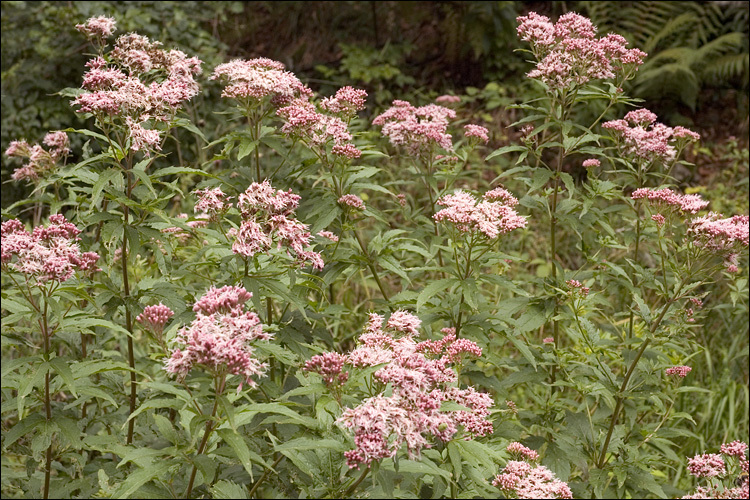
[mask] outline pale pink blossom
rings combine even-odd
[[[692,458],[688,459],[688,472],[692,475],[698,477],[723,477],[726,473],[726,465],[720,454],[704,454],[702,455],[697,455]]]
[[[356,112],[365,109],[367,94],[366,90],[356,89],[350,86],[346,86],[339,89],[336,93],[334,97],[329,97],[322,100],[320,104],[321,108],[335,114],[341,115],[347,118],[354,116]]]
[[[449,120],[456,117],[455,111],[438,105],[432,104],[416,108],[406,101],[394,100],[391,107],[373,120],[373,124],[382,126],[382,134],[387,137],[394,146],[404,146],[409,154],[417,156],[427,154],[432,151],[434,146],[438,146],[447,151],[453,151],[452,137],[447,132]]]
[[[489,131],[484,127],[478,125],[468,124],[464,126],[465,133],[463,134],[468,138],[473,137],[486,144],[489,140]]]
[[[61,214],[50,215],[48,226],[36,226],[30,234],[19,220],[12,219],[2,223],[2,245],[1,258],[3,270],[12,270],[26,275],[35,284],[42,285],[50,281],[63,282],[73,277],[76,272],[87,275],[99,270],[95,265],[100,256],[94,252],[81,252],[77,242],[80,231]]]
[[[232,205],[228,202],[227,195],[218,187],[214,188],[207,188],[200,190],[196,190],[194,193],[199,199],[194,208],[194,212],[203,213],[209,215],[211,219],[215,221],[229,209]]]
[[[493,480],[492,484],[502,490],[507,495],[516,498],[528,499],[555,498],[572,498],[572,492],[566,483],[560,480],[548,469],[541,465],[533,467],[525,461],[509,461],[499,475]]]
[[[244,310],[244,303],[247,299],[240,299],[252,294],[244,290],[244,294],[235,287],[222,297],[221,290],[212,289],[195,304],[197,315],[190,325],[179,330],[175,339],[175,346],[170,357],[165,361],[165,370],[183,380],[196,364],[214,373],[221,371],[241,376],[242,380],[238,388],[238,393],[244,384],[254,387],[256,383],[253,378],[263,374],[266,365],[254,357],[254,349],[251,342],[259,340],[270,340],[273,335],[263,331],[260,320],[254,312]],[[236,305],[232,299],[238,299]],[[230,295],[230,300],[224,300]]]
[[[561,16],[554,25],[548,18],[532,12],[527,16],[521,16],[517,18],[519,24],[517,31],[520,38],[530,43],[532,52],[537,61],[536,68],[528,73],[528,77],[540,79],[551,91],[566,89],[585,84],[591,80],[610,79],[626,80],[632,77],[635,70],[641,65],[646,54],[637,49],[626,49],[627,41],[621,35],[609,34],[599,39],[595,37],[597,31],[589,19],[572,12]]]
[[[631,199],[645,199],[659,207],[668,208],[672,208],[684,212],[695,214],[700,210],[708,206],[709,202],[705,200],[699,195],[695,194],[685,195],[681,195],[668,188],[655,189],[649,188],[639,188],[631,194]]]
[[[233,252],[246,257],[251,257],[259,253],[267,253],[274,248],[279,249],[286,249],[288,255],[294,257],[298,264],[310,263],[314,269],[321,269],[325,266],[321,255],[307,248],[313,237],[307,226],[296,219],[294,213],[299,203],[300,197],[291,191],[275,190],[267,180],[260,183],[252,183],[245,192],[238,196],[237,207],[243,217],[239,230],[232,228],[227,234],[235,239],[232,248]]]
[[[525,227],[527,223],[526,219],[518,215],[511,205],[504,204],[500,201],[477,201],[471,193],[458,189],[451,195],[446,195],[437,200],[437,204],[447,207],[437,212],[433,217],[438,222],[446,221],[452,223],[458,231],[463,232],[481,233],[489,239],[493,239],[512,230]],[[497,199],[504,200],[503,196],[491,192],[493,197],[497,195]]]
[[[83,24],[78,24],[74,27],[79,31],[83,33],[88,37],[93,38],[106,38],[114,34],[116,23],[115,19],[104,16],[91,17]]]
[[[241,287],[228,285],[220,288],[210,287],[198,301],[194,304],[193,311],[208,315],[216,313],[235,315],[241,314],[244,308],[244,304],[253,297],[251,293]]]
[[[274,106],[285,106],[297,98],[308,99],[312,96],[312,91],[305,85],[291,72],[285,71],[282,63],[265,58],[258,58],[250,60],[236,59],[216,67],[210,79],[223,81],[227,84],[222,92],[222,96],[236,99],[249,99],[258,101],[268,98]]]
[[[348,372],[342,371],[343,367],[347,360],[347,356],[332,352],[316,355],[306,362],[303,369],[306,371],[312,371],[320,374],[327,385],[336,384],[342,384],[346,382],[348,378]]]
[[[37,144],[30,146],[27,141],[23,140],[11,142],[5,153],[8,157],[28,158],[28,163],[14,170],[11,178],[15,181],[27,180],[35,182],[46,176],[57,168],[61,159],[70,154],[69,139],[64,131],[46,133],[43,142],[50,150],[45,150],[41,145]]]
[[[337,242],[339,241],[339,237],[333,233],[329,231],[321,231],[317,233],[317,235],[322,237],[331,240],[329,241]]]
[[[600,160],[591,158],[593,159],[588,159],[583,161],[582,166],[586,168],[591,168],[600,166],[601,164]]]
[[[554,341],[555,343],[554,337],[545,337],[543,340],[543,344],[554,344]]]
[[[521,443],[517,442],[511,442],[505,449],[514,456],[523,460],[527,460],[532,461],[538,460],[539,454],[535,451],[522,445]]]
[[[465,439],[488,434],[493,431],[489,408],[494,404],[490,395],[478,392],[472,387],[462,389],[456,386],[457,374],[451,366],[463,352],[481,355],[481,350],[471,341],[456,340],[454,329],[444,329],[445,336],[442,340],[417,342],[412,338],[417,335],[421,320],[405,311],[395,311],[386,323],[382,316],[371,312],[359,341],[360,345],[346,356],[346,364],[355,367],[380,366],[373,376],[382,384],[391,387],[391,396],[380,394],[365,400],[354,408],[346,408],[337,422],[354,433],[355,448],[345,453],[349,467],[355,467],[388,457],[394,457],[404,443],[410,458],[419,458],[420,450],[432,446],[430,436],[447,443],[463,428]],[[468,409],[455,411],[440,411],[445,401],[452,401]],[[322,359],[314,358],[315,366],[322,365]],[[335,367],[337,371],[340,358],[336,357]]]

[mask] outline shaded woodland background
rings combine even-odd
[[[94,15],[108,15],[117,19],[117,35],[134,30],[204,60],[203,91],[188,111],[207,135],[221,130],[222,122],[213,110],[220,108],[220,88],[207,78],[216,65],[234,58],[268,57],[280,61],[320,95],[329,95],[344,84],[366,89],[370,96],[366,115],[375,116],[395,98],[410,100],[419,106],[446,92],[465,96],[464,102],[494,133],[492,146],[498,147],[513,141],[519,133],[506,127],[518,118],[507,106],[522,101],[531,89],[525,75],[530,69],[516,35],[516,17],[534,11],[555,18],[571,10],[590,17],[602,33],[617,32],[650,55],[628,92],[645,100],[642,105],[654,111],[666,125],[684,125],[702,134],[701,145],[687,157],[696,167],[680,174],[686,185],[731,191],[738,178],[747,183],[749,14],[747,2],[400,2],[227,2],[7,2],[2,2],[2,149],[19,137],[36,143],[50,130],[84,125],[58,91],[80,85],[89,46],[74,26]],[[6,207],[27,195],[30,187],[8,182],[14,167],[2,156],[2,207]],[[73,137],[73,151],[83,146],[81,138]],[[747,212],[747,203],[739,202],[738,211]],[[726,179],[725,170],[741,168]]]

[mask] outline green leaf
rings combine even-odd
[[[647,323],[651,322],[650,310],[639,294],[635,293],[633,295],[633,300],[637,303],[641,316]]]
[[[225,428],[217,430],[219,435],[232,449],[244,468],[254,482],[254,477],[251,460],[261,465],[266,469],[270,466],[258,454],[250,450],[247,445],[242,436],[230,429]]]
[[[73,374],[70,368],[64,359],[60,358],[54,358],[49,361],[50,365],[57,374],[60,375],[68,389],[72,393],[75,398],[79,397],[77,392]]]
[[[258,144],[258,140],[243,140],[240,145],[237,156],[237,161],[241,161],[245,157],[252,153],[256,148]]]
[[[449,289],[451,285],[455,284],[458,280],[455,278],[444,278],[433,282],[432,282],[421,291],[417,299],[416,305],[417,313],[426,302],[440,291]]]
[[[485,159],[485,161],[489,161],[495,157],[511,152],[516,152],[527,151],[526,147],[518,145],[511,145],[509,146],[502,147],[494,151],[488,155]]]
[[[212,498],[220,500],[232,500],[237,499],[244,500],[249,498],[246,488],[227,480],[220,480],[210,489]]]
[[[90,212],[94,211],[98,203],[104,188],[116,175],[121,174],[120,169],[115,168],[111,168],[99,174],[97,181],[94,183],[89,203],[89,210]]]
[[[160,478],[166,474],[173,461],[167,461],[157,460],[156,462],[127,475],[126,479],[112,495],[113,498],[127,498],[138,490],[142,486],[146,483],[151,480]]]
[[[449,441],[447,445],[448,453],[453,470],[453,480],[457,482],[460,480],[462,472],[462,460],[460,451],[456,441],[452,440],[453,441]]]
[[[30,415],[16,424],[6,432],[4,432],[3,448],[7,449],[21,437],[27,434],[41,424],[46,422],[42,412],[38,413],[34,413]]]

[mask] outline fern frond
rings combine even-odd
[[[737,79],[746,90],[747,90],[750,72],[750,53],[745,52],[740,54],[733,54],[725,55],[713,61],[704,67],[701,73],[702,80],[713,85],[718,86]]]

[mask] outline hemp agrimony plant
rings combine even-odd
[[[394,101],[385,109],[368,109],[368,91],[347,85],[323,97],[280,62],[265,58],[230,60],[206,69],[202,60],[134,32],[114,38],[116,20],[101,15],[75,26],[94,46],[79,88],[60,91],[87,126],[50,132],[39,144],[22,138],[7,145],[6,156],[25,160],[9,180],[34,184],[33,196],[2,211],[3,400],[3,496],[54,498],[447,498],[470,497],[547,498],[747,497],[747,445],[739,439],[747,414],[717,432],[722,442],[697,434],[709,417],[690,410],[698,400],[713,404],[701,363],[709,334],[731,343],[737,360],[748,340],[730,329],[714,333],[706,324],[737,325],[747,304],[748,214],[719,214],[711,190],[691,191],[677,176],[701,136],[687,127],[666,125],[624,90],[647,56],[617,34],[599,35],[590,20],[571,11],[555,21],[532,12],[517,19],[519,40],[533,65],[527,75],[535,89],[519,97],[519,143],[500,145],[497,127],[468,112],[459,95]],[[199,98],[218,87],[215,110]],[[216,130],[187,115],[222,120]]]

